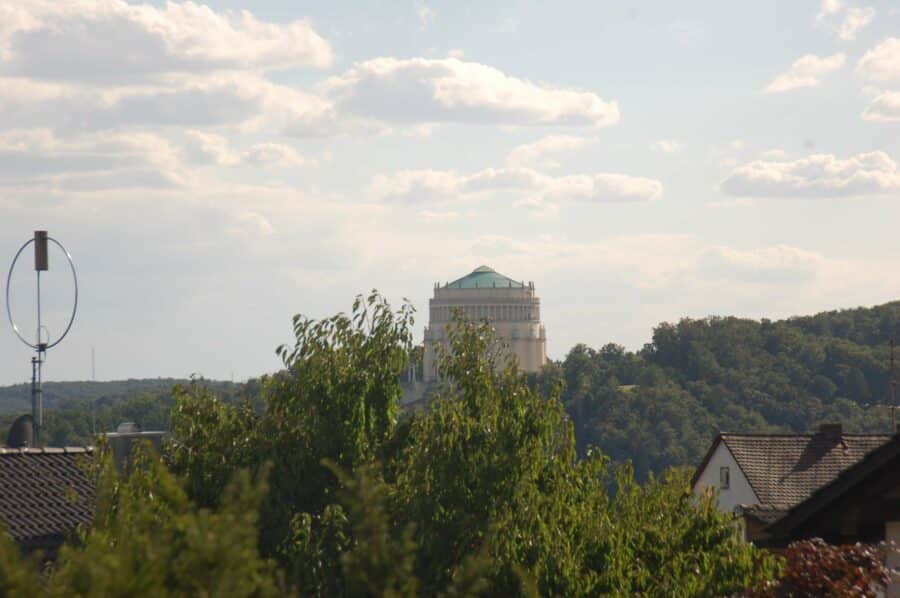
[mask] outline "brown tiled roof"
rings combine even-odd
[[[87,477],[83,468],[84,457],[92,452],[90,448],[68,448],[18,449],[0,448],[0,519],[6,531],[25,548],[53,548],[61,542],[64,536],[79,524],[91,522],[94,485]]]
[[[782,517],[769,525],[768,531],[777,537],[788,538],[801,526],[812,517],[833,505],[837,501],[843,498],[856,487],[862,487],[868,490],[886,480],[895,480],[898,472],[898,456],[900,456],[900,433],[891,437],[890,441],[885,443],[845,470],[829,483],[819,488],[808,498],[795,506]]]
[[[745,505],[743,504],[738,507],[740,513],[750,516],[766,524],[776,521],[785,515],[788,511],[784,509],[767,505]]]
[[[772,508],[786,510],[804,500],[817,489],[832,481],[844,470],[861,460],[865,455],[887,442],[892,436],[885,434],[830,434],[821,432],[813,434],[770,435],[746,434],[720,434],[721,439],[729,449],[762,504]]]

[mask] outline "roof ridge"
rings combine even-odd
[[[71,454],[93,452],[94,446],[67,446],[65,447],[0,447],[0,456],[5,455],[38,454]]]

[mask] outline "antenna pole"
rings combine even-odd
[[[39,446],[43,426],[42,415],[42,366],[47,345],[41,341],[42,318],[41,309],[41,272],[49,270],[48,249],[48,236],[46,231],[35,231],[34,239],[35,245],[36,296],[37,316],[36,345],[37,358],[33,362],[33,370],[36,364],[36,379],[33,371],[33,417],[35,422],[35,445]]]
[[[44,349],[45,345],[41,344],[38,350],[38,356],[36,360],[37,370],[37,383],[34,391],[35,393],[37,411],[35,421],[36,421],[35,430],[35,445],[39,447],[43,428],[42,391],[42,365],[44,361]]]
[[[92,439],[96,434],[96,403],[97,399],[95,395],[91,402],[91,431]],[[95,382],[96,381],[95,360],[95,349],[92,345],[91,350],[91,380]]]
[[[891,338],[890,345],[890,376],[891,398],[892,427],[891,432],[893,434],[897,432],[896,423],[896,390],[897,384],[895,362],[895,340]]]
[[[31,396],[32,417],[35,423],[35,444],[37,444],[39,429],[36,424],[37,420],[37,405],[38,397],[37,370],[37,357],[32,357],[31,361],[32,367]]]
[[[7,275],[5,296],[7,317],[14,333],[25,344],[36,351],[31,361],[32,367],[32,417],[34,421],[34,437],[35,445],[39,445],[42,433],[43,423],[42,400],[42,366],[46,359],[46,352],[61,342],[68,334],[76,316],[78,304],[78,284],[76,271],[71,255],[58,241],[48,236],[47,231],[34,231],[34,236],[21,246],[13,259]],[[59,337],[51,343],[47,332],[45,343],[42,337],[43,325],[42,321],[41,288],[41,272],[49,270],[49,242],[55,244],[63,253],[71,271],[74,288],[74,298],[72,311],[65,329]],[[14,320],[10,300],[10,290],[13,271],[24,250],[33,243],[34,247],[34,270],[36,271],[37,309],[36,341],[33,345],[19,329]]]
[[[41,271],[38,266],[36,257],[36,264],[35,268],[36,272],[37,290],[36,294],[37,298],[37,331],[36,329],[37,358],[32,360],[33,368],[33,385],[32,389],[33,397],[33,411],[32,416],[35,423],[35,446],[40,446],[40,439],[42,428],[42,393],[41,340],[41,290],[40,286],[41,276]],[[36,244],[38,243],[37,234],[36,235]],[[36,378],[34,371],[36,365]]]

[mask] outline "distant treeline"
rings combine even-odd
[[[848,431],[863,432],[886,431],[890,428],[889,389],[889,341],[900,336],[900,301],[876,307],[827,312],[775,322],[721,317],[661,324],[653,330],[652,342],[634,353],[612,343],[597,350],[578,344],[561,362],[549,364],[542,374],[530,377],[531,384],[548,392],[556,383],[563,386],[562,399],[575,427],[578,448],[582,455],[591,444],[619,462],[631,461],[640,480],[669,466],[696,465],[717,431],[809,431],[824,422],[841,422]],[[45,384],[45,440],[54,446],[91,443],[92,431],[110,431],[123,421],[134,421],[146,429],[168,429],[173,386],[189,382],[170,378],[108,382],[66,382]],[[14,417],[29,410],[27,385],[0,388],[0,431],[4,435]],[[258,405],[261,400],[260,380],[241,383],[205,381],[210,390],[228,404],[245,398]]]
[[[134,379],[98,382],[94,381],[48,382],[43,383],[43,407],[52,409],[67,400],[91,400],[105,398],[114,400],[133,397],[137,395],[163,393],[170,391],[175,384],[189,381],[172,378],[153,378],[151,379]],[[0,387],[0,414],[23,413],[30,411],[31,383],[25,383],[10,386]]]
[[[532,377],[532,384],[548,389],[558,383],[564,384],[562,399],[574,424],[580,452],[593,444],[617,461],[632,460],[637,476],[643,479],[649,471],[659,472],[671,465],[696,465],[718,431],[810,431],[823,422],[842,422],[846,431],[883,432],[890,430],[890,339],[900,337],[900,301],[875,307],[836,311],[778,321],[716,317],[699,320],[685,319],[676,324],[664,323],[655,328],[651,343],[634,353],[612,344],[595,350],[583,345],[575,346],[561,363],[550,364],[542,374]]]
[[[44,429],[43,442],[50,446],[72,446],[93,444],[94,433],[114,431],[119,424],[126,421],[136,423],[144,430],[168,430],[170,412],[174,403],[173,390],[177,385],[188,385],[192,381],[170,378],[160,378],[102,382],[53,382],[44,384]],[[0,387],[0,443],[4,440],[11,423],[20,415],[30,412],[30,385]],[[259,380],[251,380],[245,383],[201,380],[203,384],[223,400],[232,403],[246,397],[255,401],[259,395]]]

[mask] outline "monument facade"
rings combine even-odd
[[[435,380],[438,376],[436,346],[450,348],[446,327],[452,323],[455,309],[459,309],[472,321],[489,320],[495,329],[498,340],[517,357],[520,370],[524,372],[538,372],[546,362],[546,334],[540,319],[540,299],[536,296],[533,282],[515,281],[486,266],[480,266],[469,274],[452,282],[441,285],[437,282],[434,287],[434,296],[429,302],[429,322],[424,334],[423,374],[425,381]]]

